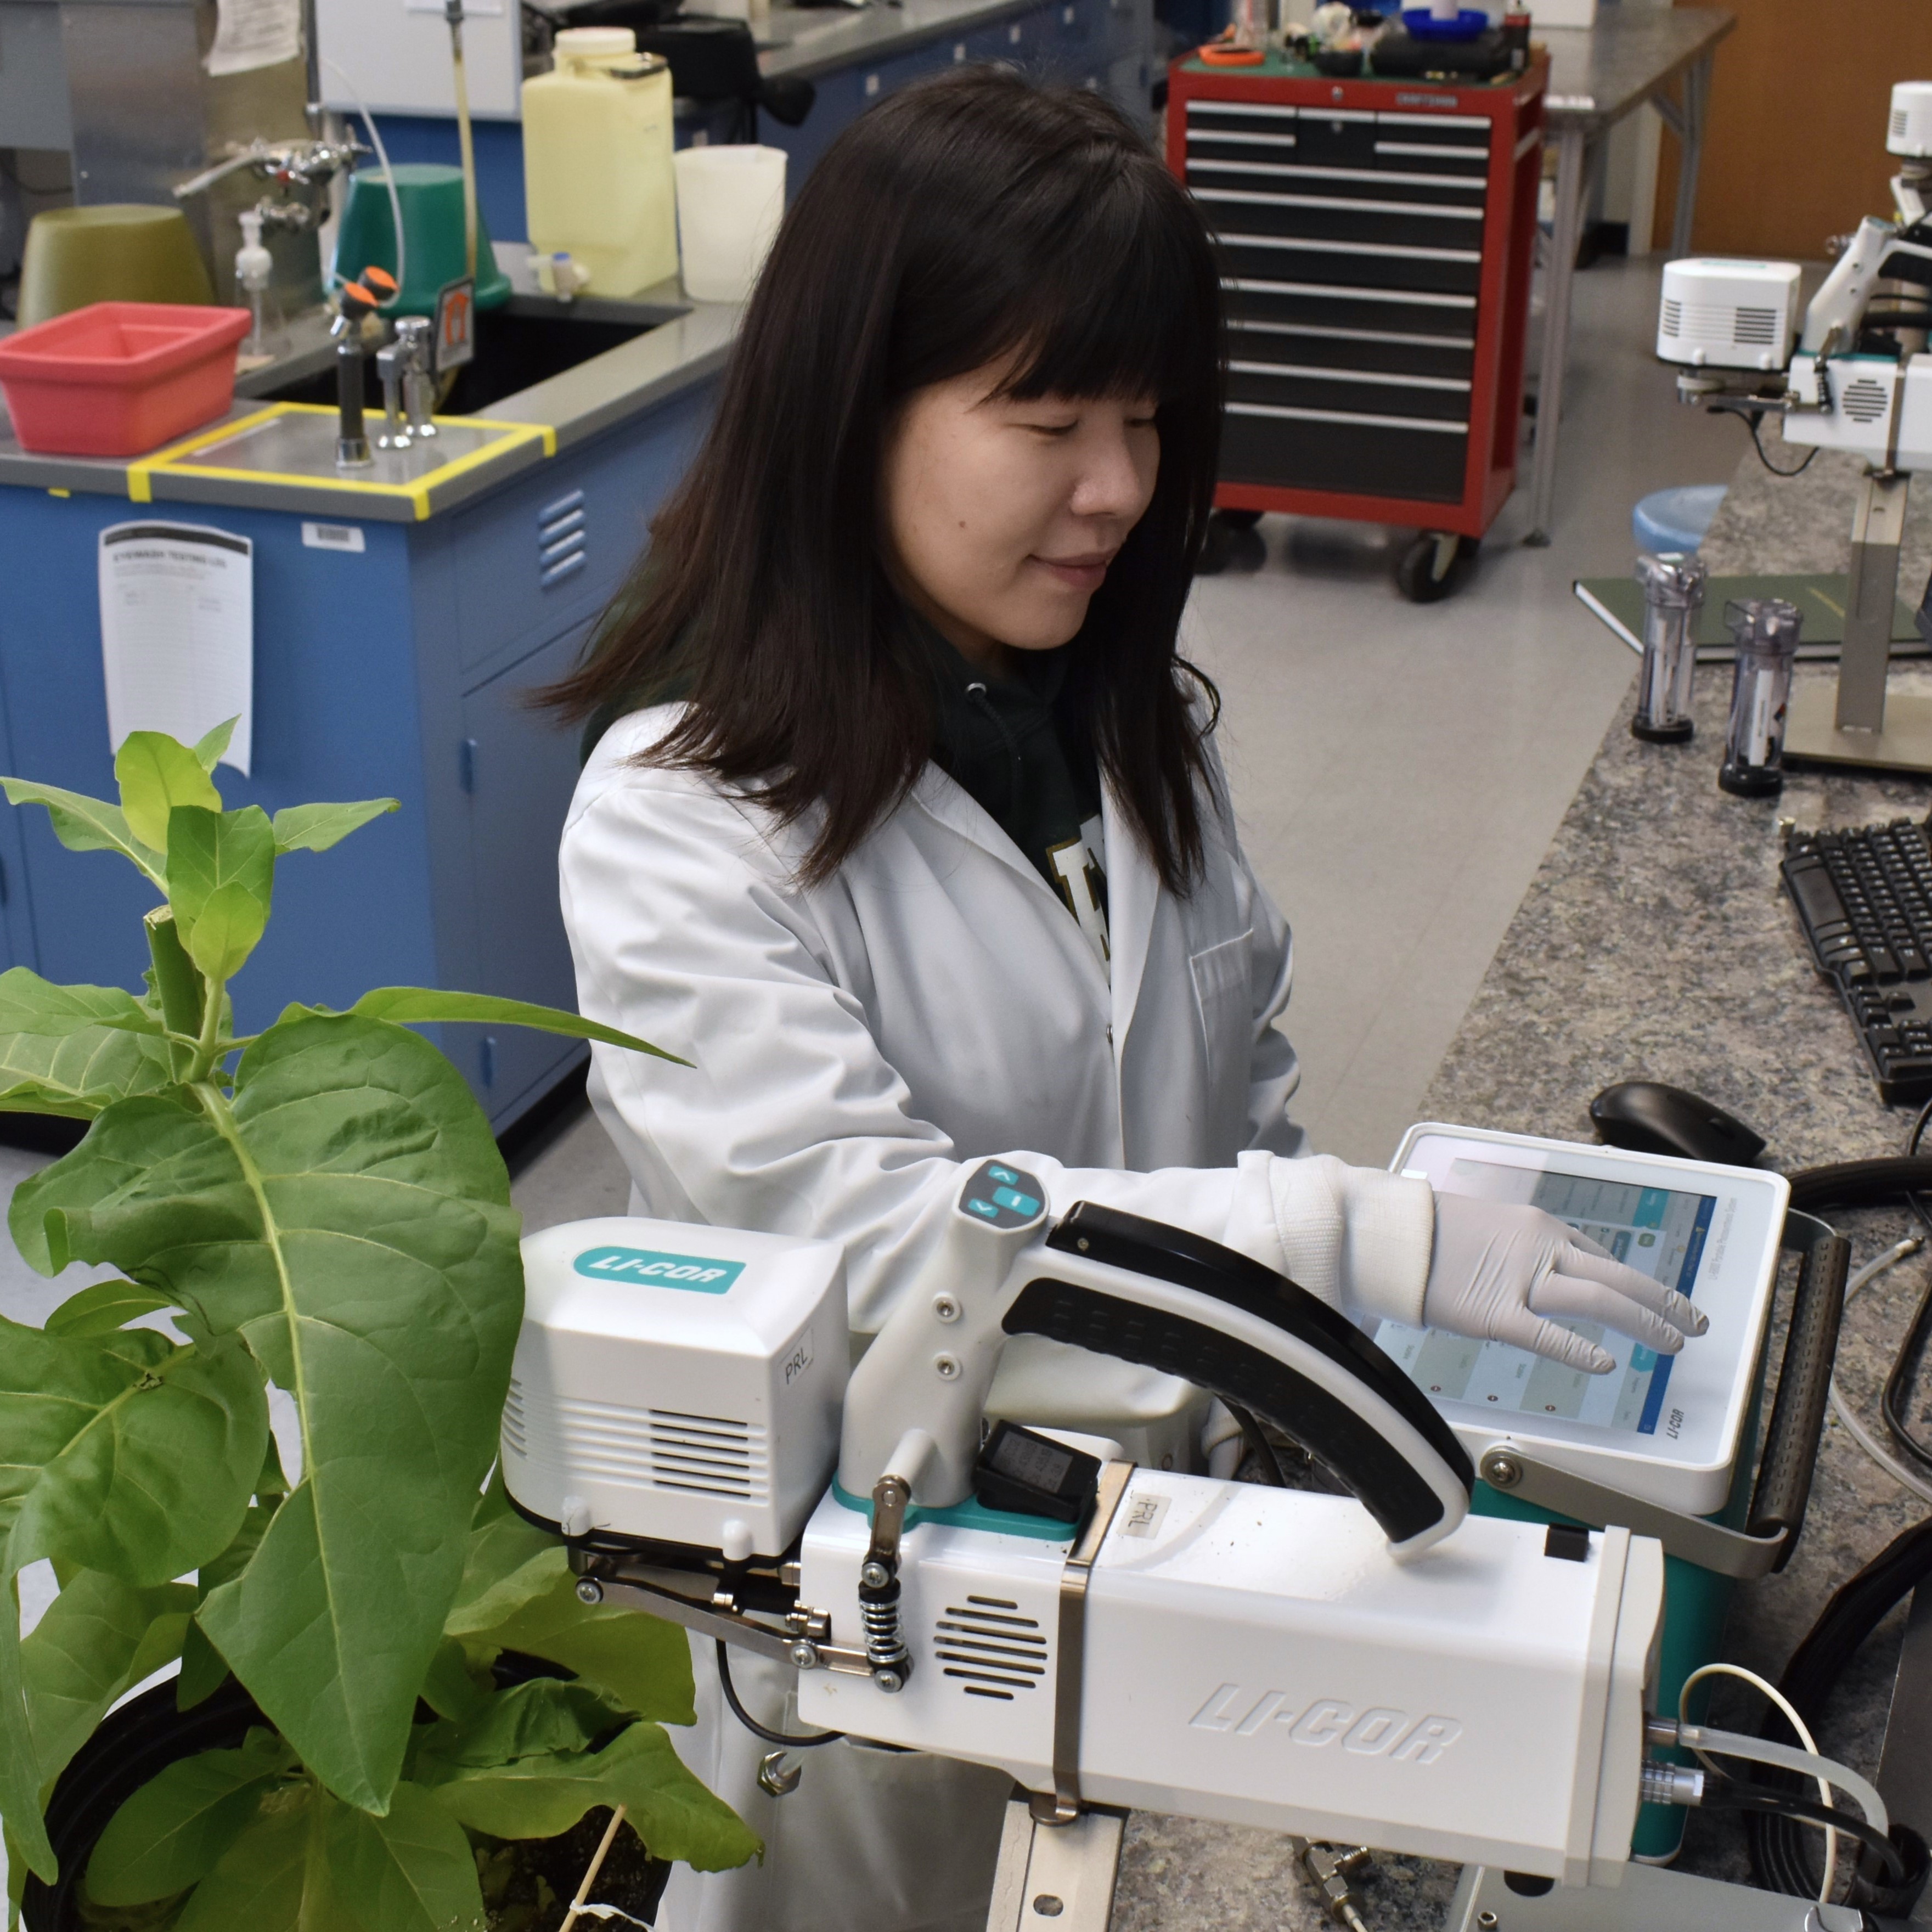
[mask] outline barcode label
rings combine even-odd
[[[365,537],[363,528],[355,525],[304,521],[302,525],[302,542],[306,547],[362,554],[365,550]]]

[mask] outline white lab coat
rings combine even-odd
[[[1418,1320],[1433,1233],[1427,1184],[1309,1157],[1286,1109],[1298,1078],[1294,1051],[1274,1025],[1289,997],[1290,934],[1242,854],[1217,768],[1208,804],[1204,873],[1184,898],[1165,890],[1110,794],[1103,809],[1112,958],[1103,967],[1063,902],[980,805],[935,766],[823,886],[796,882],[814,821],[788,826],[702,776],[637,764],[675,715],[654,710],[623,718],[604,736],[583,772],[562,839],[562,898],[584,1013],[692,1059],[689,1070],[621,1050],[594,1047],[590,1096],[634,1179],[634,1210],[670,1219],[838,1240],[846,1246],[850,1328],[868,1336],[925,1274],[967,1166],[1002,1156],[1040,1177],[1056,1214],[1084,1198],[1167,1220],[1245,1251],[1333,1304]],[[753,1780],[766,1746],[718,1714],[709,1646],[697,1646],[701,1722],[677,1745],[696,1773],[743,1810],[771,1846],[764,1868],[704,1882],[680,1868],[658,1922],[670,1932],[964,1932],[982,1921],[1003,1786],[982,1772],[831,1747],[803,1754],[800,1790],[774,1802]],[[741,1690],[769,1722],[787,1705],[781,1674],[746,1664],[737,1668]],[[912,1804],[897,1827],[886,1792]]]

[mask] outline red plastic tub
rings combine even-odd
[[[236,374],[236,347],[251,324],[248,310],[130,302],[104,302],[70,312],[0,340],[0,376],[16,438],[23,449],[36,453],[109,457],[141,454],[221,416],[230,406]]]

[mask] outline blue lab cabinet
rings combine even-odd
[[[356,521],[350,496],[334,518],[361,530],[360,553],[304,542],[304,516],[235,504],[136,504],[109,495],[0,488],[0,536],[10,562],[0,620],[0,770],[94,795],[114,796],[96,596],[98,538],[104,527],[142,519],[213,526],[253,540],[255,622],[254,757],[248,778],[222,766],[217,779],[230,806],[395,796],[401,806],[326,854],[294,853],[280,862],[269,932],[232,987],[240,1025],[258,1028],[292,1000],[345,1006],[369,987],[400,982],[465,988],[574,1009],[574,980],[558,909],[556,843],[578,768],[576,732],[529,708],[529,693],[566,671],[641,546],[649,515],[684,470],[710,413],[715,380],[706,378],[652,410],[423,522]],[[146,960],[140,920],[155,897],[145,880],[112,854],[69,852],[55,841],[44,810],[0,807],[0,920],[7,957],[55,980],[140,985]],[[580,1043],[522,1030],[446,1025],[439,1036],[501,1132],[584,1056]],[[581,512],[584,562],[562,573],[539,557],[540,537]]]

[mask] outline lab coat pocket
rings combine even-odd
[[[1204,1044],[1207,1082],[1211,1097],[1212,1118],[1217,1119],[1231,1106],[1244,1119],[1248,1069],[1252,1054],[1252,1012],[1250,982],[1252,933],[1250,930],[1190,956],[1189,964]]]

